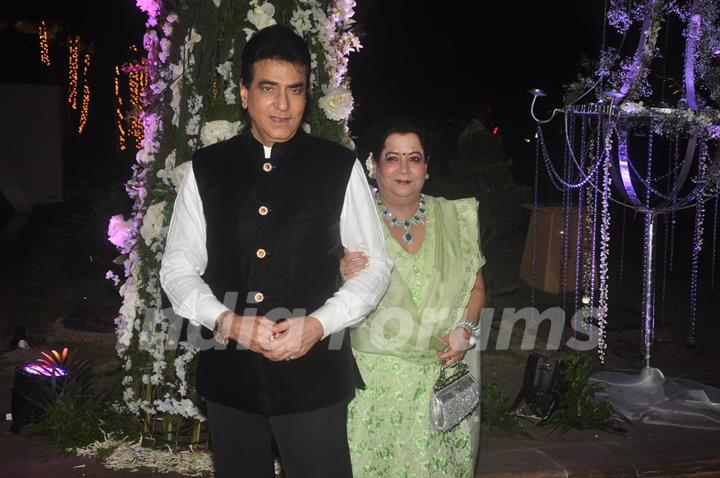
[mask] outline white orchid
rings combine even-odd
[[[142,225],[140,229],[140,233],[145,242],[145,245],[150,246],[152,242],[160,233],[164,220],[164,211],[166,204],[164,201],[149,206],[143,218]]]
[[[273,4],[267,2],[249,10],[247,14],[247,19],[258,31],[269,26],[274,25],[278,22],[273,17],[275,13],[275,8]]]

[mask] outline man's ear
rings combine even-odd
[[[239,85],[241,102],[241,105],[243,109],[247,109],[247,97],[248,91],[242,81],[241,81]]]

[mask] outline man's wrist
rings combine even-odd
[[[220,344],[226,346],[229,341],[229,333],[232,323],[232,318],[234,314],[232,310],[227,310],[220,314],[216,320],[213,332],[214,339]]]

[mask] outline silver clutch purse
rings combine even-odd
[[[446,367],[441,367],[440,374],[434,386],[434,392],[431,398],[429,414],[430,421],[434,428],[442,432],[446,432],[456,426],[476,408],[480,398],[479,387],[475,379],[470,373],[468,365],[460,361],[456,366],[452,367],[457,369],[452,375],[447,376]]]

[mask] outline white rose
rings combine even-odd
[[[200,139],[203,146],[208,146],[235,136],[241,130],[242,124],[240,121],[232,122],[225,120],[216,120],[205,123],[202,128],[200,134]]]
[[[147,210],[143,218],[143,223],[140,229],[140,233],[144,240],[146,245],[150,246],[154,238],[158,236],[162,228],[164,219],[163,212],[166,204],[164,201],[151,205]]]
[[[353,97],[349,91],[341,87],[329,88],[323,87],[324,96],[319,99],[319,106],[324,112],[327,118],[337,121],[344,120],[348,118],[353,108]]]

